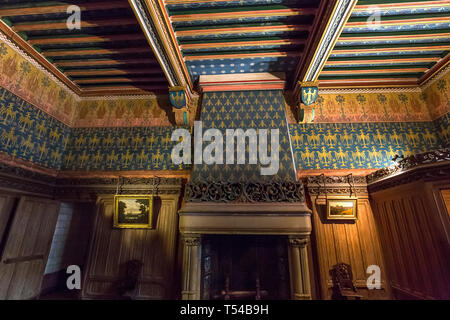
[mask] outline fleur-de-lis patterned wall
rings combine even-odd
[[[286,120],[284,95],[281,90],[272,90],[260,91],[207,92],[203,96],[201,118],[204,131],[211,128],[219,129],[225,138],[225,129],[256,129],[279,129],[279,172],[274,176],[262,176],[260,170],[260,165],[249,164],[249,153],[246,151],[246,165],[229,164],[199,165],[194,165],[191,176],[192,181],[261,181],[274,179],[295,180],[295,172],[290,144],[288,124]],[[268,135],[268,145],[272,139]],[[210,143],[205,141],[204,146]],[[224,150],[224,163],[226,158]]]

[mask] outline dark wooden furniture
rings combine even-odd
[[[362,299],[362,296],[358,294],[356,289],[353,283],[353,276],[351,266],[344,263],[340,263],[335,265],[331,271],[330,271],[332,276],[333,282],[333,299],[344,300],[354,299],[358,300]]]

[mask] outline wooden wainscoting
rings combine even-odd
[[[449,214],[450,216],[450,189],[443,189],[445,190],[441,190],[442,199],[443,199],[447,212],[447,214]]]
[[[386,299],[390,298],[390,291],[387,285],[387,278],[380,246],[379,239],[370,204],[367,196],[358,196],[358,219],[355,221],[327,221],[326,216],[326,201],[324,201],[323,196],[319,199],[315,196],[311,197],[313,212],[312,218],[313,222],[313,237],[314,245],[317,251],[316,259],[318,266],[318,270],[321,299],[331,299],[333,283],[330,271],[335,264],[343,262],[351,265],[353,274],[354,283],[359,293],[366,299]],[[376,265],[380,267],[381,271],[381,290],[368,290],[366,282],[370,274],[365,273],[369,265]],[[327,197],[337,198],[330,193]]]
[[[441,190],[445,190],[444,185],[440,183],[418,181],[411,183],[392,187],[371,193],[371,200],[375,219],[377,223],[386,262],[389,272],[394,295],[400,299],[450,299],[449,259],[450,255],[448,235],[449,216],[444,204]],[[450,187],[447,182],[446,190]]]
[[[0,243],[7,240],[5,239],[4,241],[4,235],[10,218],[13,213],[14,207],[16,203],[18,200],[18,196],[6,194],[0,194]]]
[[[5,240],[2,244],[2,248],[0,266],[0,299],[33,299],[39,296],[42,281],[47,260],[56,224],[59,211],[60,203],[56,201],[31,197],[21,197],[16,209],[10,226],[4,238]]]
[[[117,284],[123,277],[125,262],[135,259],[142,261],[143,266],[136,292],[133,298],[138,299],[168,299],[174,297],[174,270],[176,263],[178,224],[178,214],[177,216],[179,194],[163,194],[155,198],[154,209],[154,218],[156,222],[154,229],[113,229],[114,195],[100,196],[98,200],[96,218],[87,267],[86,275],[82,291],[82,298],[86,299],[107,298],[117,298]]]

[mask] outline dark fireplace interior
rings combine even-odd
[[[289,299],[290,293],[288,260],[286,238],[281,236],[258,236],[214,235],[204,237],[202,248],[202,298],[209,300],[266,300]]]

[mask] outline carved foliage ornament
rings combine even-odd
[[[186,190],[188,202],[271,202],[304,202],[304,197],[303,184],[300,182],[293,182],[249,183],[244,183],[202,182],[197,183],[192,183],[188,184]]]
[[[398,162],[397,163],[386,168],[377,171],[367,176],[367,182],[372,183],[378,180],[400,172],[408,170],[418,166],[431,164],[438,163],[446,161],[450,161],[450,148],[446,148],[442,149],[439,149],[407,157],[400,156],[396,156],[393,160]]]

